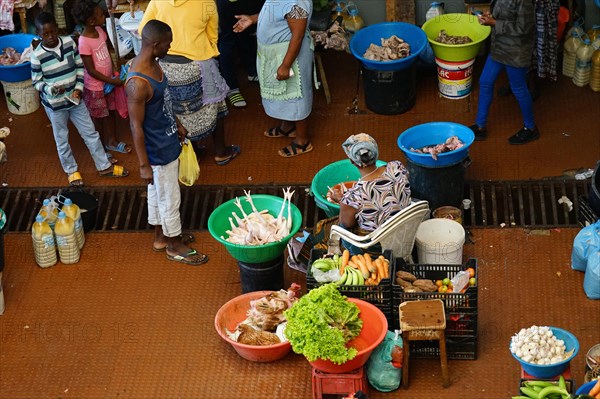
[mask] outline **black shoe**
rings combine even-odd
[[[475,140],[478,141],[482,141],[486,139],[487,137],[487,132],[485,128],[481,128],[476,124],[474,124],[469,127],[473,132],[475,136]]]
[[[534,129],[528,129],[527,127],[523,127],[519,132],[509,138],[509,143],[515,145],[525,144],[532,141],[539,139],[540,135],[539,131],[536,126]]]

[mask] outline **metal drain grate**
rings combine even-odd
[[[589,180],[583,181],[559,179],[550,179],[535,181],[466,181],[464,198],[471,198],[472,208],[464,213],[463,222],[466,227],[497,227],[501,225],[537,228],[566,227],[579,227],[577,216],[580,210],[580,197],[588,197]],[[122,232],[152,230],[147,221],[146,187],[142,186],[92,187],[88,192],[98,198],[99,206],[95,231],[118,231]],[[213,210],[221,204],[243,194],[243,189],[250,189],[253,194],[261,193],[281,196],[281,190],[288,185],[269,185],[265,186],[195,186],[182,189],[182,201],[181,212],[184,230],[196,231],[207,229],[207,221]],[[0,189],[0,207],[7,213],[8,232],[28,232],[44,198],[57,194],[62,187],[48,188],[10,188]],[[311,227],[326,216],[316,206],[309,189],[310,185],[291,185],[295,191],[294,202],[302,212],[304,226]],[[557,201],[564,195],[574,203],[571,212]]]

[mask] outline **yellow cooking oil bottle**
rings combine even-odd
[[[50,226],[42,215],[38,214],[32,228],[32,237],[35,261],[40,267],[45,268],[52,266],[57,263],[57,251],[53,232]]]
[[[58,214],[59,210],[55,205],[50,199],[47,198],[43,200],[42,206],[39,213],[46,221],[53,230]]]
[[[55,232],[56,242],[60,259],[63,264],[73,264],[78,262],[80,257],[80,252],[75,233],[75,222],[63,212],[61,210],[58,215],[54,231]]]
[[[81,249],[85,242],[85,238],[83,226],[80,209],[78,205],[74,204],[70,198],[66,198],[63,205],[62,210],[64,213],[74,221],[74,229],[79,249]]]
[[[564,47],[563,60],[562,71],[563,75],[568,77],[573,78],[575,73],[576,63],[576,55],[577,51],[583,44],[580,36],[576,34],[573,34],[565,40]]]
[[[576,66],[574,75],[572,80],[574,84],[580,87],[585,86],[589,84],[590,80],[592,65],[592,57],[594,50],[589,39],[585,38],[583,44],[583,45],[578,48],[576,54]]]
[[[348,16],[344,19],[344,29],[350,33],[354,33],[364,27],[364,22],[359,14],[358,9],[353,3],[349,3],[346,8],[347,8],[347,12]]]
[[[593,46],[595,50],[592,56],[592,66],[590,78],[590,86],[593,91],[598,92],[600,91],[600,36],[594,42]]]

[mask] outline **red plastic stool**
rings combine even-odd
[[[324,394],[341,394],[345,395],[360,391],[367,394],[368,387],[366,374],[361,366],[361,368],[348,373],[340,374],[335,374],[322,372],[312,367],[312,385],[313,399],[322,399]]]

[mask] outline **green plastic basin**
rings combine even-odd
[[[360,174],[357,168],[347,159],[329,164],[320,170],[313,178],[311,186],[311,191],[314,197],[317,207],[323,210],[328,217],[338,216],[340,208],[338,204],[330,203],[326,198],[328,189],[341,182],[356,181],[360,178]],[[386,162],[378,160],[376,165],[381,166],[386,164]]]
[[[457,62],[466,61],[475,58],[479,51],[481,45],[489,35],[492,29],[488,26],[480,25],[477,17],[469,14],[454,13],[452,14],[443,14],[427,21],[423,24],[422,28],[426,34],[436,57],[446,61]],[[443,28],[448,35],[458,36],[468,36],[474,41],[468,44],[454,45],[440,43],[434,40]]]
[[[241,262],[248,263],[263,263],[273,260],[282,255],[288,242],[292,237],[300,228],[302,224],[302,216],[300,210],[293,204],[291,204],[292,227],[289,235],[280,241],[258,246],[248,246],[233,244],[220,237],[228,237],[226,231],[232,229],[228,218],[232,217],[232,213],[236,213],[238,217],[243,218],[240,210],[234,203],[234,199],[224,203],[215,209],[211,214],[208,220],[208,229],[212,236],[219,242],[223,244],[232,257]],[[267,210],[272,215],[276,217],[279,213],[283,203],[283,198],[262,194],[251,195],[253,203],[258,211]],[[251,213],[252,209],[250,203],[244,198],[240,198],[243,210],[247,214]],[[283,215],[287,218],[288,207],[286,206]]]

